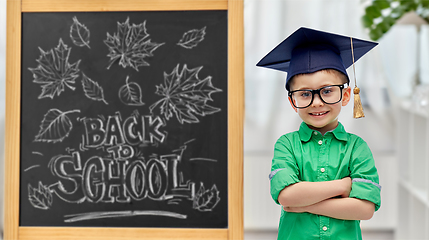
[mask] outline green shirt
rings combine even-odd
[[[301,181],[314,182],[337,180],[350,176],[352,180],[352,189],[349,196],[374,202],[376,212],[381,205],[379,178],[372,154],[366,142],[356,135],[347,133],[340,122],[334,130],[323,135],[319,132],[312,130],[303,122],[298,131],[286,134],[279,138],[275,145],[270,176],[271,192],[272,197],[278,205],[278,195],[285,187]],[[279,226],[278,240],[330,239],[334,240],[343,239],[349,240],[361,238],[360,220],[344,220],[308,213],[293,213],[282,211]]]

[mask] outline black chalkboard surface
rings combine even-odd
[[[62,226],[224,228],[228,227],[227,128],[227,11],[212,10],[204,11],[91,12],[22,13],[21,141],[20,156],[20,226]]]

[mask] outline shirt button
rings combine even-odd
[[[318,143],[320,145],[322,145],[323,141],[321,140],[319,140]]]
[[[325,172],[325,168],[321,168],[320,170],[323,174]]]
[[[327,231],[328,228],[325,226],[321,229],[323,229],[323,231]]]
[[[318,135],[318,132],[314,132],[314,135]]]

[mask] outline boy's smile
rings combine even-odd
[[[326,111],[322,112],[317,112],[309,113],[310,115],[317,116],[322,116],[328,113],[330,111]]]
[[[350,99],[351,89],[348,87],[342,90],[342,100],[334,104],[328,104],[324,103],[318,94],[314,94],[313,102],[307,108],[296,108],[292,103],[293,99],[289,98],[292,106],[299,115],[302,120],[312,129],[319,131],[323,134],[336,128],[338,124],[338,117],[342,106],[346,106]],[[290,86],[292,91],[297,90],[310,90],[319,89],[326,86],[344,84],[338,74],[328,71],[321,70],[314,73],[298,75],[294,76],[293,80]]]

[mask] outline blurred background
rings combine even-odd
[[[361,223],[365,239],[429,239],[429,161],[429,26],[425,18],[429,10],[425,9],[429,1],[414,0],[244,0],[245,60],[245,109],[244,138],[244,217],[245,239],[275,239],[281,209],[270,197],[268,176],[270,169],[274,143],[282,134],[298,130],[301,120],[288,103],[286,90],[284,88],[286,73],[255,67],[258,61],[299,27],[307,27],[368,40],[374,39],[380,44],[356,63],[356,76],[366,117],[358,120],[352,118],[353,103],[344,108],[339,118],[347,131],[361,136],[368,144],[373,152],[382,185],[382,206],[372,219]],[[4,165],[5,74],[6,32],[6,1],[0,1],[0,164]],[[0,201],[3,208],[3,184],[0,184]],[[354,78],[353,70],[349,67],[348,71],[350,79]],[[1,166],[0,175],[4,176]],[[3,218],[0,223],[3,227]]]

